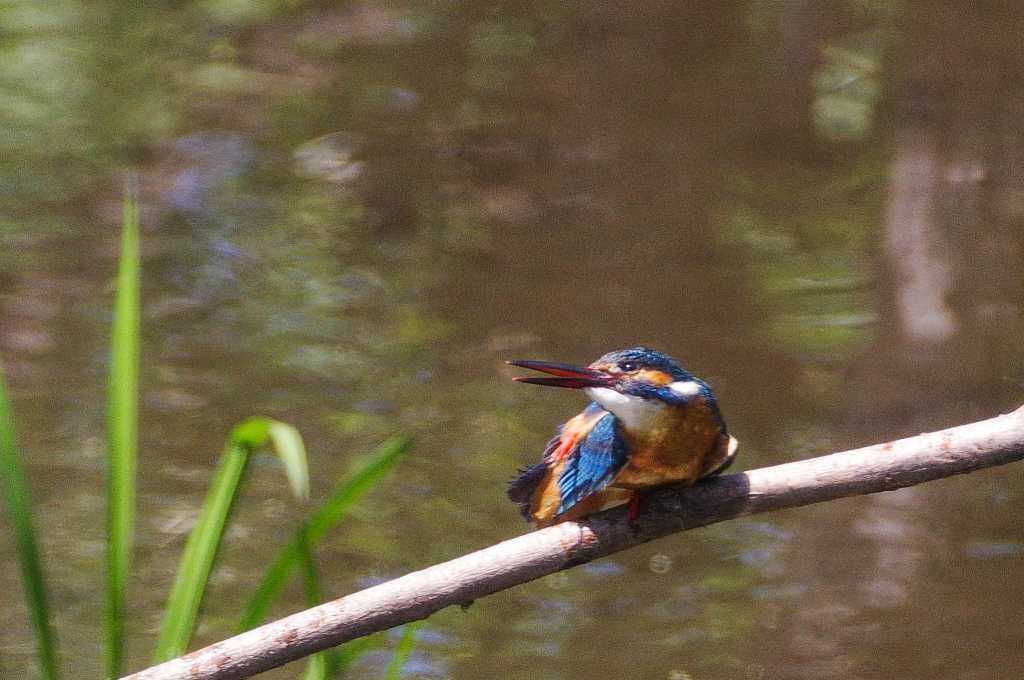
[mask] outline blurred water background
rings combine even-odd
[[[1013,1],[741,0],[628,3],[214,0],[156,3],[11,0],[0,9],[0,339],[30,473],[67,677],[101,675],[104,386],[123,179],[138,171],[143,214],[143,345],[139,520],[127,665],[146,665],[177,558],[231,424],[255,412],[296,423],[308,441],[315,502],[386,434],[413,434],[416,449],[318,550],[328,594],[339,595],[525,531],[503,488],[516,468],[535,459],[556,425],[582,406],[581,396],[513,384],[503,360],[518,357],[588,362],[608,350],[644,343],[668,352],[712,384],[741,449],[739,469],[759,467],[995,415],[1023,402],[1024,204],[1024,11]],[[651,678],[664,680],[874,678],[989,680],[1017,677],[1024,664],[1024,468],[1012,466],[917,488],[736,521],[660,541],[430,618],[406,676],[426,679]],[[206,644],[231,633],[247,594],[304,509],[291,500],[273,457],[256,460],[207,600],[198,639]],[[0,676],[22,678],[35,659],[10,533],[0,515]],[[354,677],[381,677],[388,656],[369,656]],[[299,587],[278,615],[303,606]],[[267,677],[297,677],[295,666]]]

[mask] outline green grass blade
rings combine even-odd
[[[267,418],[257,417],[248,419],[233,429],[228,443],[196,524],[187,541],[168,600],[154,657],[157,663],[181,656],[187,649],[230,513],[252,450],[274,443],[275,452],[285,461],[285,470],[292,487],[300,497],[308,494],[308,472],[303,441],[294,427]]]
[[[50,622],[44,576],[35,534],[32,523],[30,496],[27,480],[16,445],[13,417],[6,394],[6,387],[2,364],[0,364],[0,476],[4,478],[11,523],[14,531],[27,602],[36,635],[38,659],[43,679],[51,680],[57,677],[56,641]]]
[[[322,603],[322,590],[319,575],[316,568],[311,545],[309,544],[307,527],[303,526],[299,531],[298,538],[298,544],[304,584],[306,593],[307,606],[312,607]],[[303,676],[304,680],[327,680],[328,674],[327,652],[319,652],[311,657]]]
[[[234,428],[231,436],[233,442],[248,445],[252,450],[271,444],[274,451],[281,460],[292,491],[296,498],[302,501],[308,500],[309,492],[309,480],[307,458],[304,443],[298,430],[292,425],[261,416],[255,416],[244,421]]]
[[[289,424],[277,421],[270,421],[268,434],[273,443],[275,449],[285,468],[293,493],[299,500],[306,501],[309,497],[309,482],[307,458],[303,441],[297,429]]]
[[[358,659],[374,650],[384,647],[386,643],[386,634],[382,632],[376,634],[356,639],[346,643],[338,649],[334,666],[328,666],[332,677],[343,677],[350,668]]]
[[[327,680],[328,676],[327,660],[325,652],[319,652],[310,657],[303,675],[303,680]]]
[[[124,200],[122,239],[112,335],[111,362],[108,390],[108,434],[107,525],[108,541],[105,666],[107,677],[114,678],[120,675],[123,647],[123,621],[126,584],[131,558],[135,508],[138,399],[140,272],[138,207],[133,194],[129,193]]]
[[[366,493],[373,489],[390,470],[409,450],[409,439],[402,436],[396,436],[384,442],[372,453],[369,460],[355,475],[333,494],[310,519],[308,523],[308,538],[311,545],[316,545],[328,531],[332,529]]]
[[[187,649],[224,529],[249,457],[248,445],[231,444],[224,452],[217,472],[204,503],[203,508],[186,544],[168,600],[153,661],[157,663],[181,656]]]
[[[395,437],[383,443],[371,456],[370,461],[350,479],[336,490],[328,500],[312,517],[303,531],[310,545],[316,545],[323,536],[342,519],[359,499],[376,485],[408,450],[409,442],[405,437]],[[268,570],[259,586],[249,602],[239,626],[239,630],[247,630],[259,624],[265,617],[270,607],[300,563],[300,545],[301,537],[298,533],[295,538],[289,543]]]
[[[385,674],[385,680],[399,680],[402,674],[403,669],[417,646],[417,634],[419,630],[425,623],[425,621],[417,621],[404,626],[403,634],[397,646],[394,654]]]

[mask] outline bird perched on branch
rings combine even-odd
[[[583,390],[593,403],[560,427],[559,434],[549,442],[540,462],[525,469],[509,484],[508,497],[517,504],[524,517],[542,527],[563,521],[577,519],[608,506],[630,502],[630,520],[637,518],[644,489],[674,483],[690,484],[728,468],[735,456],[738,442],[728,434],[711,388],[661,352],[641,347],[608,353],[585,368],[543,361],[510,361],[506,363],[548,374],[552,377],[515,377],[518,382]]]

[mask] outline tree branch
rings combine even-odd
[[[624,508],[615,508],[578,523],[568,522],[527,534],[287,617],[127,677],[136,680],[218,680],[247,677],[341,643],[426,617],[447,606],[471,602],[476,599],[670,534],[742,516],[821,502],[844,497],[886,491],[1024,459],[1024,411],[1023,407],[1010,414],[937,432],[792,463],[709,479],[691,488],[667,488],[653,493],[646,512],[632,525],[626,521]]]

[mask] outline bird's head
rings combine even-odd
[[[711,395],[707,385],[684,369],[668,355],[648,348],[637,347],[608,353],[584,368],[567,364],[527,360],[506,362],[512,365],[545,373],[553,377],[516,377],[517,382],[585,390],[589,397],[625,420],[635,420],[627,414],[647,414],[652,406],[667,404],[680,404],[698,395]]]

